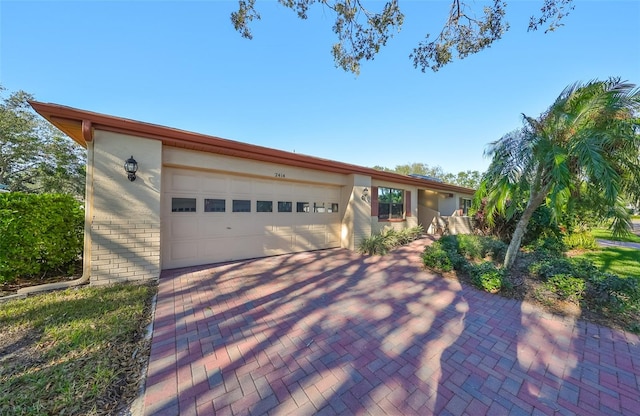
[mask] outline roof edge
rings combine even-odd
[[[86,148],[87,142],[93,138],[88,129],[113,131],[136,136],[160,140],[167,145],[180,147],[274,163],[280,163],[288,165],[340,173],[348,173],[366,175],[378,180],[386,180],[440,191],[473,194],[476,190],[455,185],[378,170],[371,168],[280,150],[192,132],[145,122],[83,110],[58,104],[28,101],[35,111],[61,130],[79,144]],[[72,123],[78,127],[73,129]],[[66,125],[62,120],[67,121]]]

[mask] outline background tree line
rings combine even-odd
[[[415,174],[428,176],[446,183],[476,190],[479,187],[482,176],[481,172],[473,170],[462,171],[455,174],[444,171],[442,167],[438,166],[430,166],[424,163],[415,162],[414,163],[399,165],[392,169],[376,165],[373,168],[378,170],[392,172],[405,175]]]
[[[32,95],[20,90],[6,96],[6,89],[0,86],[0,187],[11,192],[40,193],[59,193],[68,194],[80,199],[84,198],[86,152],[64,134],[34,112],[27,102],[33,99]]]

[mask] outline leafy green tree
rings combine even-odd
[[[486,153],[493,159],[476,194],[476,204],[485,199],[489,221],[496,213],[509,216],[520,206],[524,207],[510,242],[503,266],[510,268],[513,264],[532,215],[539,206],[546,204],[556,217],[567,210],[576,201],[581,198],[597,205],[591,208],[614,220],[612,228],[616,234],[628,232],[630,217],[624,206],[623,194],[637,197],[640,193],[640,143],[638,111],[640,107],[640,91],[633,85],[614,78],[606,81],[592,81],[584,84],[576,83],[566,88],[546,112],[537,118],[523,116],[523,127],[506,135],[489,146]]]
[[[378,52],[396,32],[400,30],[404,20],[404,15],[401,11],[398,0],[385,0],[377,13],[364,6],[365,0],[278,0],[280,4],[296,12],[299,18],[307,19],[310,8],[318,3],[335,16],[333,30],[337,37],[337,41],[332,48],[332,52],[336,66],[358,75],[362,60],[373,60]],[[455,55],[461,59],[489,47],[509,30],[509,25],[505,18],[507,4],[507,0],[493,0],[477,14],[475,2],[467,0],[450,0],[450,9],[444,25],[440,33],[431,40],[429,33],[414,49],[410,56],[414,66],[424,71],[428,68],[436,71],[453,60]],[[546,27],[545,33],[554,30],[563,25],[561,21],[573,8],[573,0],[540,0],[542,4],[539,14],[530,18],[528,30],[536,30],[542,27]],[[252,34],[249,25],[255,20],[260,20],[260,13],[255,9],[256,0],[238,0],[238,10],[230,16],[235,29],[244,37],[251,40]]]
[[[459,172],[455,175],[450,173],[444,175],[442,178],[444,182],[472,189],[477,189],[481,183],[482,174],[478,171],[467,170]]]
[[[374,169],[406,175],[415,174],[429,176],[443,181],[443,182],[473,189],[478,189],[482,176],[481,172],[468,170],[455,174],[445,172],[441,166],[434,166],[432,167],[427,164],[421,163],[412,163],[410,164],[397,165],[392,169],[380,166],[373,166]]]
[[[393,172],[405,175],[416,174],[434,177],[435,178],[441,178],[446,174],[440,166],[434,166],[432,167],[427,164],[421,163],[412,163],[410,164],[398,165],[392,170]]]
[[[19,191],[31,193],[64,193],[80,197],[84,196],[85,158],[84,150],[32,111],[27,102],[34,97],[23,91],[18,91],[0,100],[0,183],[12,192]],[[5,91],[0,86],[0,92]]]

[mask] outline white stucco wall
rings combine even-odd
[[[158,279],[160,272],[160,212],[162,145],[159,141],[96,130],[94,134],[93,199],[92,198],[90,284],[104,284],[118,282],[151,279]],[[139,164],[136,181],[129,181],[123,167],[124,161],[132,156]]]
[[[459,209],[459,199],[458,194],[453,194],[446,193],[442,194],[439,194],[438,199],[438,210],[442,216],[449,216],[453,214],[455,210]]]

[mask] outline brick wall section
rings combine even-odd
[[[111,220],[93,221],[92,228],[92,239],[93,243],[91,269],[91,283],[97,285],[153,279],[157,279],[160,273],[160,223],[156,221],[143,219],[135,219],[117,220]]]
[[[160,272],[160,206],[162,166],[162,142],[155,140],[96,130],[94,134],[94,159],[93,192],[90,230],[91,246],[90,283],[96,285],[158,279]],[[131,155],[138,161],[138,170],[135,181],[129,181],[122,165]]]

